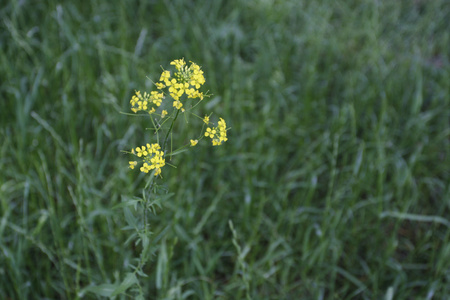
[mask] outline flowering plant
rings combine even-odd
[[[179,59],[171,62],[170,65],[174,65],[175,69],[173,74],[168,70],[163,70],[159,80],[155,85],[157,90],[142,94],[140,91],[136,91],[130,100],[131,110],[135,113],[142,111],[150,114],[156,136],[156,143],[143,145],[132,149],[130,153],[140,158],[141,167],[140,171],[146,173],[154,170],[154,176],[161,175],[161,168],[165,166],[165,157],[170,156],[183,148],[190,146],[196,146],[202,137],[210,137],[213,146],[220,145],[228,140],[226,123],[224,119],[220,118],[216,127],[209,120],[209,115],[202,118],[192,112],[192,111],[204,98],[210,96],[200,91],[200,89],[205,82],[204,74],[200,67],[192,61],[188,67],[184,59]],[[172,132],[174,124],[180,113],[190,113],[204,121],[204,125],[199,139],[190,139],[189,143],[182,146],[178,149],[174,151],[168,152],[166,148],[169,136]],[[161,144],[159,142],[159,135],[162,125],[166,123],[166,120],[171,120],[170,125]],[[170,113],[165,109],[161,108],[162,104],[168,101],[169,96],[172,100],[172,110]],[[129,161],[129,166],[132,170],[138,165],[138,161]],[[188,101],[191,99],[195,101]]]
[[[149,173],[155,175],[149,177],[141,198],[126,198],[115,208],[123,208],[125,219],[128,225],[123,229],[134,231],[127,242],[134,240],[136,246],[141,245],[140,255],[128,265],[134,270],[127,273],[122,281],[114,284],[107,283],[99,286],[89,287],[84,290],[96,293],[102,296],[113,297],[125,293],[129,288],[135,295],[134,299],[145,299],[145,294],[138,278],[147,276],[144,271],[145,264],[150,260],[155,249],[150,240],[152,234],[148,221],[148,217],[151,213],[155,213],[155,206],[159,206],[159,202],[171,196],[165,191],[161,192],[161,187],[154,182],[157,176],[162,177],[162,168],[167,165],[166,158],[182,152],[186,148],[195,146],[204,138],[209,138],[213,146],[219,146],[228,140],[227,135],[228,128],[224,119],[220,117],[217,125],[209,121],[211,114],[200,117],[192,111],[209,95],[199,91],[205,82],[204,74],[200,66],[192,62],[188,66],[182,58],[171,62],[175,69],[173,72],[163,69],[158,82],[154,83],[156,90],[149,92],[136,91],[130,101],[131,109],[134,114],[143,114],[149,116],[155,133],[153,141],[124,152],[134,156],[134,160],[129,161],[129,168],[133,169],[139,166],[139,170],[144,173]],[[177,149],[173,150],[173,139],[168,140],[172,135],[177,120],[180,114],[191,114],[202,122],[202,130],[197,137],[187,139]],[[160,274],[166,274],[157,270],[156,287],[161,288],[165,280]],[[164,256],[165,261],[170,260],[172,251],[170,257]],[[160,251],[166,247],[163,241]],[[159,259],[157,269],[161,267]],[[176,244],[176,238],[172,244]]]

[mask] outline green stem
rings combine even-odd
[[[163,151],[167,150],[166,149],[166,145],[169,135],[171,132],[173,128],[173,126],[179,114],[180,110],[177,110],[177,112],[175,118],[174,118],[170,127],[166,135],[163,145]]]

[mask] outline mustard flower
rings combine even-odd
[[[168,82],[170,78],[170,71],[164,70],[163,73],[162,73],[159,81],[162,82]]]
[[[164,97],[162,93],[154,92],[153,90],[150,95],[146,92],[142,95],[140,91],[136,91],[131,100],[130,101],[131,106],[131,110],[135,113],[142,110],[143,111],[148,111],[149,115],[156,111],[154,107],[149,108],[149,105],[154,104],[158,107],[161,105],[162,100]]]
[[[227,141],[228,140],[227,135],[226,123],[224,119],[220,118],[219,122],[217,127],[208,127],[204,135],[211,138],[213,146],[221,145],[222,143]]]
[[[203,121],[205,124],[209,124],[209,116],[205,115],[205,118],[204,116]]]
[[[152,91],[151,94],[150,99],[153,103],[154,104],[158,107],[161,105],[162,101],[163,97],[164,99],[163,93],[159,93],[155,91]]]
[[[183,105],[179,100],[175,100],[173,103],[173,107],[177,107],[175,108],[180,109]]]
[[[205,136],[208,137],[208,136],[212,138],[214,138],[214,137],[216,133],[216,129],[212,128],[210,128],[208,127],[205,133]]]
[[[185,59],[177,59],[179,60],[175,60],[170,63],[170,65],[175,65],[176,68],[179,72],[186,64],[184,60]]]
[[[144,156],[148,154],[145,150],[146,149],[145,146],[142,146],[142,148],[138,147],[136,147],[136,153],[138,154],[135,154],[139,157],[140,157]]]
[[[132,150],[132,153],[139,157],[142,157],[142,166],[140,167],[140,171],[148,174],[151,170],[155,169],[155,176],[161,174],[161,168],[165,165],[165,161],[164,154],[161,150],[160,145],[156,143],[152,144],[147,143],[146,145],[140,147],[136,147],[136,148]],[[130,167],[132,170],[137,165],[137,161],[129,161]]]
[[[191,138],[190,143],[191,147],[195,146],[195,144],[196,146],[198,142],[197,138],[196,140],[192,140]]]
[[[202,69],[196,64],[190,61],[190,66],[187,66],[184,59],[178,59],[171,62],[170,64],[175,66],[176,71],[172,76],[171,72],[164,69],[160,77],[159,82],[155,83],[156,87],[161,90],[162,89],[168,87],[168,92],[175,101],[179,101],[184,94],[186,94],[188,98],[198,98],[203,101],[204,94],[198,90],[205,82]],[[173,106],[180,110],[182,104],[178,102],[174,102]]]
[[[167,110],[163,110],[161,113],[161,118],[163,118],[168,114]]]

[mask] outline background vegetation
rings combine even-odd
[[[153,262],[145,267],[148,277],[140,280],[149,299],[393,299],[444,299],[450,297],[450,177],[450,97],[450,8],[447,1],[352,1],[240,0],[219,1],[14,1],[3,1],[0,12],[0,299],[67,299],[100,297],[92,291],[94,286],[121,281],[141,247],[127,242],[128,236],[122,211],[112,208],[126,198],[142,195],[146,177],[128,169],[128,157],[120,153],[151,139],[148,120],[119,114],[129,111],[129,101],[135,89],[152,89],[151,82],[171,60],[183,57],[203,66],[207,87],[214,96],[205,101],[201,113],[213,110],[232,126],[227,144],[217,149],[201,145],[171,161],[179,168],[164,167],[162,184],[172,194],[151,217]],[[178,139],[188,139],[194,129],[180,128]]]

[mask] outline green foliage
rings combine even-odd
[[[449,7],[445,1],[289,1],[261,0],[239,1],[123,1],[112,4],[99,0],[87,3],[64,1],[10,1],[0,8],[0,253],[0,299],[58,298],[63,299],[106,297],[132,298],[140,292],[149,299],[323,299],[444,299],[450,296],[450,175],[450,114]],[[119,112],[129,112],[129,101],[136,90],[148,88],[159,79],[160,66],[180,57],[197,62],[205,73],[205,86],[212,94],[198,115],[203,116],[213,109],[231,128],[228,142],[216,149],[199,145],[172,158],[175,168],[166,167],[159,200],[150,203],[152,213],[147,216],[149,236],[132,236],[135,218],[142,213],[140,198],[148,197],[145,187],[149,176],[128,170],[128,157],[119,152],[152,139],[147,118],[129,118]],[[175,137],[187,142],[199,130],[186,125]],[[144,274],[132,273],[141,262]],[[139,280],[142,291],[135,290]]]

